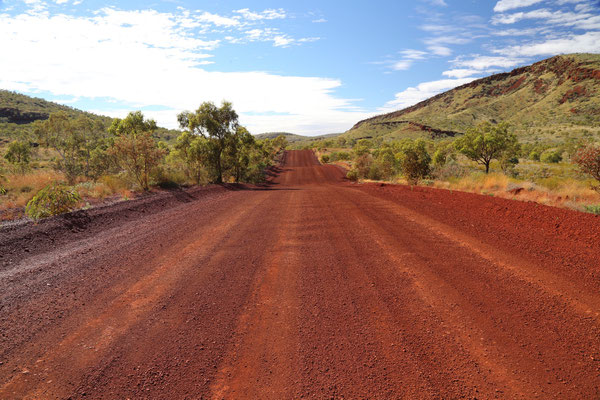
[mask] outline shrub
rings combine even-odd
[[[588,212],[593,214],[600,215],[600,205],[587,205],[585,206],[584,207],[586,212]]]
[[[352,169],[348,171],[346,175],[347,179],[351,180],[352,181],[357,181],[359,177],[358,175],[358,171],[356,169]]]
[[[26,215],[35,220],[48,217],[53,216],[72,211],[76,208],[81,199],[78,193],[72,188],[61,184],[53,183],[40,190],[28,203],[26,207]]]
[[[541,158],[539,151],[535,150],[534,150],[529,153],[529,159],[533,160],[534,161],[540,161],[540,156]]]
[[[325,154],[321,156],[321,160],[320,160],[322,164],[326,164],[329,163],[330,159],[329,155]]]
[[[4,157],[7,161],[15,166],[21,174],[24,174],[30,164],[30,160],[32,151],[29,143],[24,142],[20,141],[13,141],[9,146],[7,151]]]
[[[429,175],[430,171],[430,167],[431,157],[427,151],[426,146],[426,141],[419,139],[413,142],[407,142],[402,145],[400,156],[400,163],[403,173],[410,184],[417,184],[422,179]]]
[[[333,153],[332,156],[332,160],[343,160],[341,161],[349,160],[351,157],[350,153],[343,151],[339,151],[341,152]]]
[[[562,156],[559,151],[549,151],[544,153],[543,153],[540,158],[541,161],[547,163],[558,163],[562,160]]]
[[[575,163],[579,165],[581,171],[589,175],[599,182],[600,182],[600,147],[591,145],[589,146],[580,148],[575,155],[574,158]],[[596,186],[595,189],[600,190],[598,186]]]

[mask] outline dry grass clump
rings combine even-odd
[[[593,205],[600,204],[600,194],[589,187],[589,182],[557,176],[539,179],[535,182],[524,181],[508,177],[500,173],[494,173],[487,175],[476,172],[463,177],[446,181],[434,181],[433,187],[483,194],[524,201],[530,201],[553,206],[569,208],[581,211],[587,211]]]
[[[7,174],[4,186],[7,194],[0,196],[0,210],[4,210],[14,208],[24,207],[27,203],[39,190],[52,183],[65,181],[63,174],[52,170],[35,170],[25,174]]]
[[[3,185],[6,191],[5,194],[0,195],[0,220],[8,220],[21,217],[25,206],[38,192],[47,186],[54,183],[65,183],[67,178],[61,173],[53,170],[37,169],[25,174],[9,174],[5,176],[5,180]],[[118,176],[103,176],[97,182],[89,181],[82,181],[76,184],[74,188],[83,201],[90,204],[95,204],[112,197],[116,199],[130,199],[135,195],[129,188],[128,182],[124,179]]]

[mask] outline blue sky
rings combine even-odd
[[[121,117],[138,108],[162,126],[175,128],[177,112],[195,109],[202,101],[232,100],[242,123],[253,132],[286,131],[310,135],[345,131],[359,120],[375,114],[400,109],[471,80],[559,54],[575,52],[600,52],[600,2],[596,0],[435,0],[351,2],[345,1],[191,1],[0,0],[0,88],[17,91],[106,115]]]

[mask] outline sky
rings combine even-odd
[[[139,110],[166,128],[178,128],[176,115],[185,110],[195,110],[203,101],[232,101],[241,123],[253,133],[284,131],[308,135],[343,132],[363,118],[407,107],[434,95],[485,76],[535,62],[554,55],[581,52],[600,53],[600,0],[435,0],[345,1],[309,0],[243,1],[129,0],[0,0],[0,87],[111,117],[125,117],[129,111]]]

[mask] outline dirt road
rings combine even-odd
[[[171,206],[150,212],[130,207],[100,223],[76,220],[58,237],[59,227],[0,240],[0,399],[22,398],[159,399],[425,398],[587,399],[600,398],[600,219],[595,216],[484,196],[419,188],[351,184],[335,166],[321,166],[310,152],[288,152],[282,171],[268,187],[243,190],[213,188]]]

